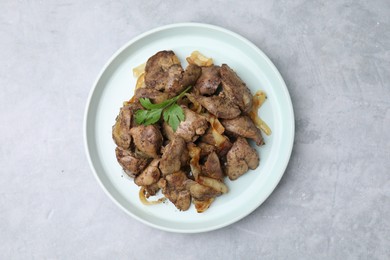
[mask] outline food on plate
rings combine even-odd
[[[180,169],[188,165],[189,159],[189,153],[184,139],[178,136],[175,136],[174,139],[169,142],[164,148],[161,159],[159,168],[164,176],[180,171]]]
[[[132,112],[130,108],[131,107],[126,106],[121,108],[115,124],[113,127],[112,134],[114,141],[118,147],[125,148],[123,149],[128,149],[130,146],[131,141],[131,137],[130,133],[131,127]]]
[[[269,136],[272,132],[270,128],[258,115],[258,110],[265,101],[267,97],[264,91],[258,90],[253,97],[253,105],[251,110],[249,113],[250,118],[251,118],[257,127],[262,130],[265,134]]]
[[[226,156],[226,163],[225,172],[229,179],[234,180],[236,179],[248,171],[248,169],[255,169],[258,167],[260,159],[255,149],[250,146],[245,138],[239,136],[231,148],[228,152]]]
[[[163,139],[162,135],[158,127],[154,125],[138,125],[140,126],[135,126],[130,129],[130,134],[134,142],[136,153],[145,158],[158,158],[159,156],[162,143]]]
[[[254,140],[258,146],[262,145],[263,143],[263,137],[262,137],[260,129],[258,129],[251,119],[251,118],[245,115],[244,115],[231,119],[222,119],[221,122],[227,132],[233,135],[245,137]]]
[[[213,66],[205,67],[206,66],[201,67],[201,74],[196,83],[194,87],[201,95],[211,95],[215,93],[221,82],[220,70],[220,66],[211,65]]]
[[[159,51],[149,58],[147,62],[134,68],[133,73],[137,80],[133,97],[121,107],[112,130],[112,137],[117,147],[115,151],[118,162],[126,174],[134,179],[134,183],[140,187],[139,198],[144,205],[152,205],[161,203],[168,199],[181,211],[189,210],[192,202],[199,213],[206,211],[218,197],[228,192],[229,188],[224,182],[226,176],[233,181],[249,171],[257,168],[260,161],[259,153],[247,142],[252,139],[258,147],[265,144],[261,133],[271,134],[271,130],[258,115],[258,110],[266,99],[265,92],[259,91],[252,95],[248,87],[235,71],[226,64],[214,65],[213,60],[195,50],[187,59],[188,66],[184,69],[179,59],[172,50]],[[164,197],[154,200],[149,200],[151,196],[157,195],[161,192]]]
[[[224,94],[217,95],[213,96],[209,96],[193,95],[187,95],[194,98],[193,99],[200,103],[202,107],[203,107],[209,112],[214,115],[218,118],[228,118],[226,119],[234,118],[241,114],[241,112],[238,106],[230,99],[226,98]]]
[[[226,93],[227,99],[233,101],[237,105],[238,105],[242,112],[247,113],[251,110],[252,106],[252,95],[250,91],[245,84],[238,76],[226,63],[221,66],[221,78],[223,90]]]
[[[205,56],[198,51],[193,51],[190,56],[186,58],[187,62],[191,65],[195,65],[203,67],[213,66],[213,62],[212,58],[209,58]]]
[[[141,156],[137,155],[133,152],[130,150],[124,149],[118,146],[115,151],[116,153],[116,157],[118,162],[122,167],[126,174],[131,177],[135,177],[145,169],[148,164],[150,160]]]

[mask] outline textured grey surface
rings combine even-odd
[[[2,259],[180,259],[337,259],[390,259],[390,2],[386,0],[362,1],[243,1],[239,4],[229,1],[26,1],[1,0],[0,5],[0,165],[0,254]],[[296,118],[296,139],[290,163],[280,184],[267,201],[253,213],[238,223],[217,231],[192,235],[166,233],[146,226],[131,218],[114,205],[102,191],[91,173],[84,154],[82,132],[83,111],[91,85],[108,58],[121,46],[133,37],[149,29],[165,24],[191,21],[215,24],[242,34],[262,49],[278,67],[288,86],[293,102]]]

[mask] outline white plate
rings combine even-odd
[[[261,205],[274,189],[280,180],[288,163],[292,149],[294,136],[294,116],[290,97],[284,81],[275,67],[265,54],[245,38],[223,28],[204,24],[187,23],[164,26],[147,32],[133,39],[112,56],[102,71],[91,91],[85,112],[84,133],[87,156],[92,169],[102,187],[110,198],[121,208],[131,216],[146,224],[166,231],[192,233],[214,230],[231,224],[243,218]],[[258,149],[261,159],[260,166],[255,170],[247,173],[234,182],[226,180],[229,190],[228,194],[218,197],[208,210],[201,214],[197,213],[193,205],[186,212],[180,212],[170,203],[151,206],[145,206],[139,201],[138,194],[139,189],[130,178],[126,178],[115,158],[115,145],[111,136],[111,130],[123,101],[130,99],[133,94],[136,81],[132,74],[132,68],[145,62],[151,56],[161,50],[173,50],[186,67],[185,57],[195,50],[213,58],[215,64],[228,63],[247,84],[253,93],[260,89],[266,91],[268,99],[260,110],[260,115],[274,131],[270,137],[265,137],[266,145]]]

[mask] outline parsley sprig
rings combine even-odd
[[[176,103],[179,99],[183,97],[186,92],[192,87],[190,86],[187,88],[177,96],[157,104],[152,103],[149,98],[140,98],[139,100],[141,104],[146,110],[137,110],[135,113],[135,119],[137,124],[141,124],[148,125],[158,122],[161,117],[161,114],[163,114],[163,118],[171,127],[175,132],[178,126],[179,126],[180,122],[185,120],[185,116],[182,108]]]

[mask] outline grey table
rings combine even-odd
[[[0,5],[0,205],[0,254],[3,259],[260,259],[390,259],[390,0],[360,1],[347,0],[335,1],[222,1],[25,1],[1,0]],[[268,200],[248,217],[230,226],[213,232],[191,235],[168,233],[146,226],[131,218],[114,205],[99,187],[90,170],[84,153],[82,131],[83,113],[89,91],[102,66],[115,51],[133,37],[154,27],[177,22],[203,22],[221,26],[241,34],[251,40],[267,54],[279,69],[289,88],[296,116],[296,136],[291,160],[282,180]]]

